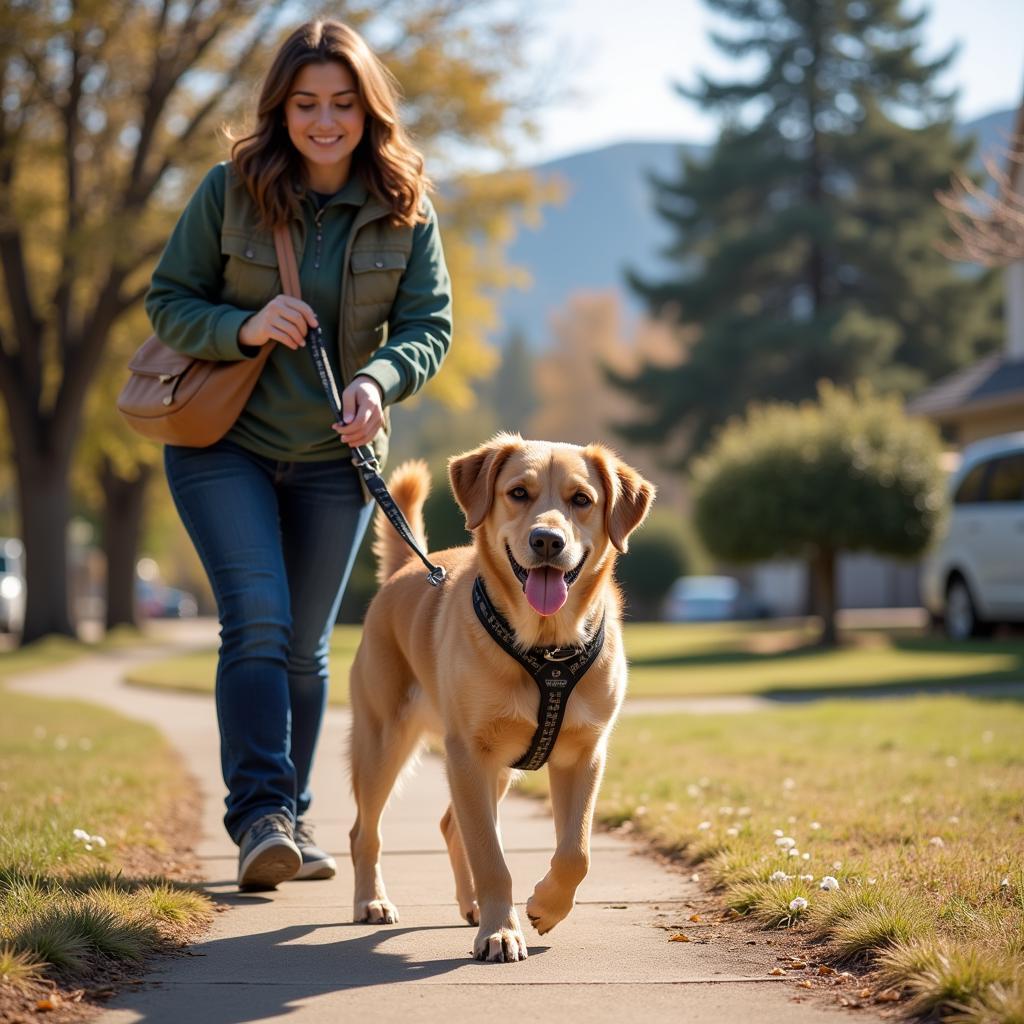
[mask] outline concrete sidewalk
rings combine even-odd
[[[696,884],[645,856],[626,840],[598,832],[594,837],[592,866],[571,916],[543,938],[526,927],[530,958],[519,964],[483,964],[470,959],[474,929],[459,921],[453,882],[438,823],[449,798],[440,760],[427,756],[384,816],[384,877],[402,920],[392,927],[351,924],[351,877],[347,833],[354,816],[343,755],[348,713],[329,711],[318,757],[313,814],[318,840],[339,859],[339,876],[328,882],[287,883],[271,894],[239,895],[235,890],[236,852],[221,826],[222,798],[214,708],[211,698],[125,687],[119,679],[141,656],[138,651],[96,657],[16,683],[24,693],[85,698],[159,726],[182,752],[199,781],[203,798],[203,836],[198,850],[211,895],[231,909],[217,916],[207,939],[191,948],[192,955],[160,961],[146,986],[121,994],[100,1018],[101,1024],[239,1024],[250,1021],[334,1022],[343,1020],[453,1022],[482,1016],[495,1023],[523,1019],[541,1023],[567,1017],[618,1024],[642,1017],[646,1024],[664,1021],[812,1024],[838,1020],[838,1013],[796,986],[796,977],[769,977],[780,947],[756,942],[730,925],[690,923],[688,903],[702,897]],[[526,924],[524,902],[547,869],[553,846],[553,824],[541,803],[512,794],[502,806],[502,831],[521,919]],[[671,924],[691,935],[690,943],[668,942]]]

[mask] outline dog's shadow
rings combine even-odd
[[[479,963],[470,956],[475,929],[465,925],[383,926],[372,932],[346,938],[343,933],[357,927],[349,922],[334,922],[323,924],[286,926],[274,931],[212,940],[194,947],[185,958],[170,965],[169,970],[150,976],[153,986],[121,993],[110,1007],[134,1012],[133,1021],[149,1024],[232,1024],[278,1018],[298,1010],[298,1003],[344,990],[423,981],[461,969],[496,971],[517,966]],[[465,933],[465,956],[414,960],[404,953],[388,951],[387,941],[410,934],[454,930]],[[340,932],[337,941],[304,941],[325,929]],[[530,946],[530,957],[546,953],[550,946]]]

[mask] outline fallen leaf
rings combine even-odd
[[[670,936],[668,941],[673,942],[691,942],[690,938],[685,934],[681,932],[674,934]]]
[[[767,973],[771,976],[784,976],[785,972],[782,968],[778,967],[774,967]]]
[[[797,986],[802,988],[809,989],[813,987],[812,983],[809,979],[805,979],[798,982]]]
[[[702,919],[699,913],[695,913],[690,916],[689,920],[692,922],[700,922]]]
[[[826,965],[820,965],[817,970],[817,974],[820,976],[828,976],[836,974],[836,971],[832,968]]]
[[[804,962],[796,960],[786,964],[785,967],[788,970],[804,970],[808,965]]]
[[[880,1002],[898,1002],[901,998],[901,993],[895,989],[887,989],[877,995],[876,1000]]]
[[[860,999],[865,999],[870,998],[871,994],[871,988],[865,987],[860,989],[857,994]]]

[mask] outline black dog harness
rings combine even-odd
[[[558,737],[569,697],[576,684],[588,670],[601,652],[605,636],[605,619],[603,615],[596,633],[581,647],[537,647],[524,651],[517,649],[513,630],[507,621],[493,605],[486,591],[482,578],[477,576],[473,589],[473,604],[477,617],[493,640],[522,666],[533,679],[540,691],[537,727],[527,752],[510,767],[523,770],[537,770],[545,764]]]

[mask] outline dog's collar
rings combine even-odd
[[[516,646],[514,630],[491,602],[482,578],[478,576],[473,585],[473,604],[477,617],[491,638],[526,670],[541,691],[537,727],[528,749],[511,767],[523,770],[537,770],[546,762],[558,737],[569,697],[576,684],[588,670],[602,650],[605,636],[605,619],[604,614],[596,631],[588,641],[579,647],[536,647],[523,651]]]

